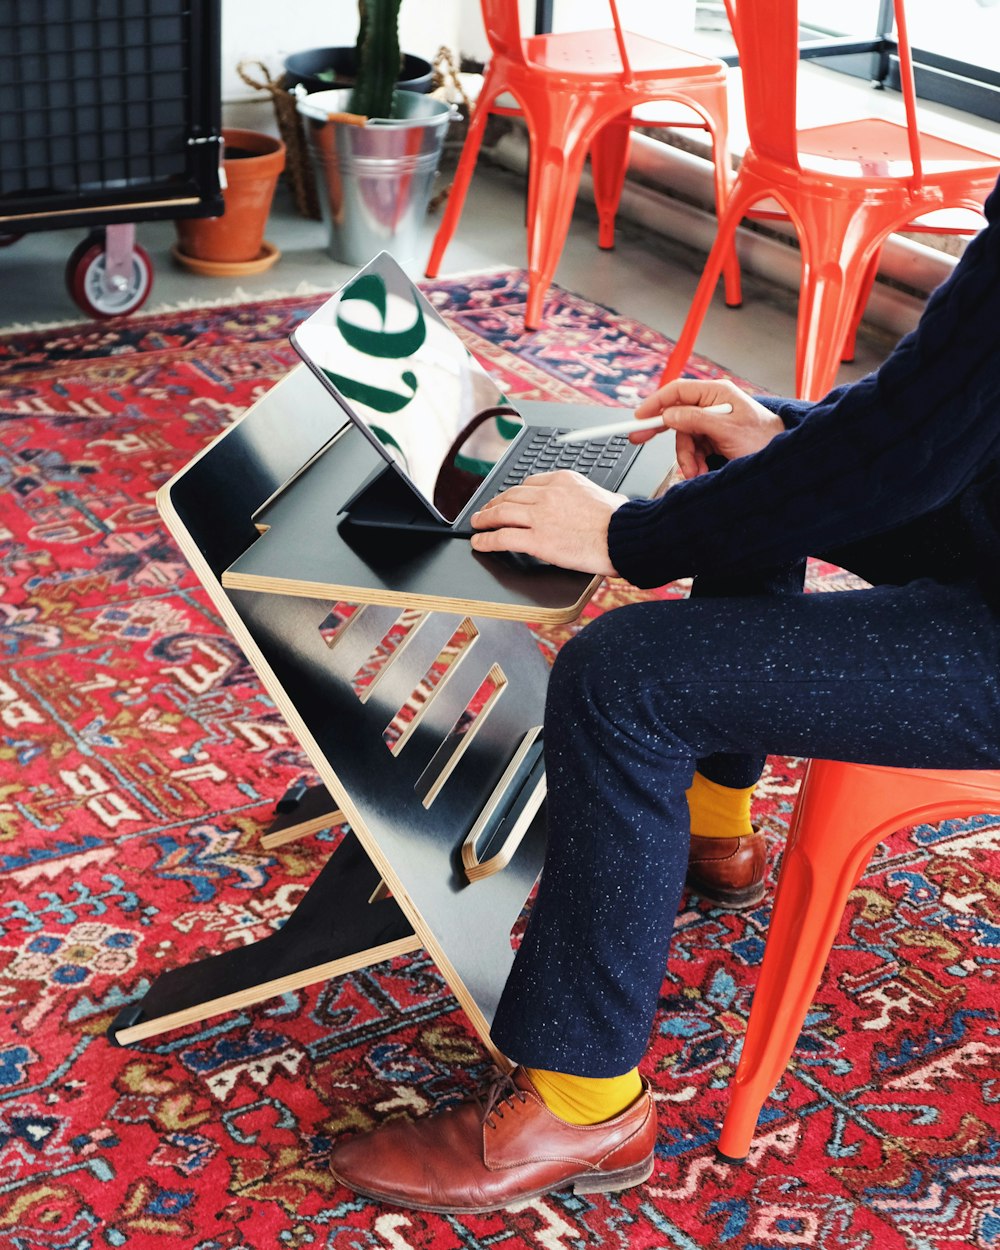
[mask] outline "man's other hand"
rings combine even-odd
[[[684,478],[693,478],[708,472],[707,457],[714,453],[731,460],[759,451],[785,428],[780,418],[758,403],[731,382],[724,380],[677,379],[666,384],[641,402],[634,414],[637,419],[661,416],[664,428],[676,431],[676,463]],[[657,435],[658,431],[636,431],[628,436],[633,443],[642,443]],[[733,410],[725,416],[704,411],[709,405],[729,404]]]

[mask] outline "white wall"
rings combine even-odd
[[[224,124],[276,131],[270,97],[245,85],[235,68],[241,60],[264,62],[273,79],[280,77],[287,54],[314,47],[353,45],[358,30],[357,0],[222,0],[222,91]],[[478,0],[404,0],[400,12],[400,38],[404,50],[432,61],[441,46],[446,46],[457,56],[487,61],[489,52]],[[651,7],[648,0],[617,0],[623,25],[655,37],[683,43],[693,28],[695,0],[674,0],[660,7]],[[555,29],[606,28],[610,20],[607,0],[561,0],[555,6]],[[517,0],[523,34],[532,33],[536,0]],[[252,73],[260,80],[259,70]]]
[[[285,55],[312,47],[353,45],[358,23],[356,0],[286,0],[285,4],[270,0],[222,0],[222,93],[225,124],[274,129],[268,122],[272,112],[270,97],[246,87],[235,70],[241,60],[262,61],[275,79],[281,74]],[[440,46],[448,46],[455,54],[486,59],[488,51],[479,6],[474,0],[404,0],[400,15],[400,38],[404,50],[432,61]],[[532,31],[534,0],[519,0],[525,32]]]

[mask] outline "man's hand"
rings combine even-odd
[[[680,379],[668,383],[642,401],[633,414],[638,419],[661,416],[665,427],[676,431],[676,456],[678,468],[686,479],[708,473],[707,456],[714,453],[732,460],[758,451],[785,429],[781,420],[729,381]],[[733,408],[729,415],[715,415],[704,412],[705,407],[727,402]],[[659,433],[654,430],[629,434],[630,441],[641,444]]]
[[[472,536],[472,547],[479,552],[508,551],[527,554],[563,568],[595,574],[617,575],[608,555],[608,528],[611,515],[628,497],[605,490],[575,472],[561,470],[533,475],[520,484],[496,496],[471,518],[472,527],[483,532]]]

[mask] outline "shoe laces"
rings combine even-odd
[[[479,1100],[483,1110],[482,1123],[491,1129],[496,1126],[496,1119],[503,1119],[504,1108],[512,1108],[515,1097],[522,1104],[527,1101],[527,1094],[514,1083],[512,1074],[499,1073],[487,1089],[484,1097]]]

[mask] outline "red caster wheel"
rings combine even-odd
[[[149,255],[140,245],[133,243],[130,257],[118,272],[112,272],[109,266],[104,233],[94,233],[79,244],[68,259],[66,270],[66,283],[70,294],[78,306],[92,318],[105,319],[130,314],[143,305],[151,292],[153,268]]]

